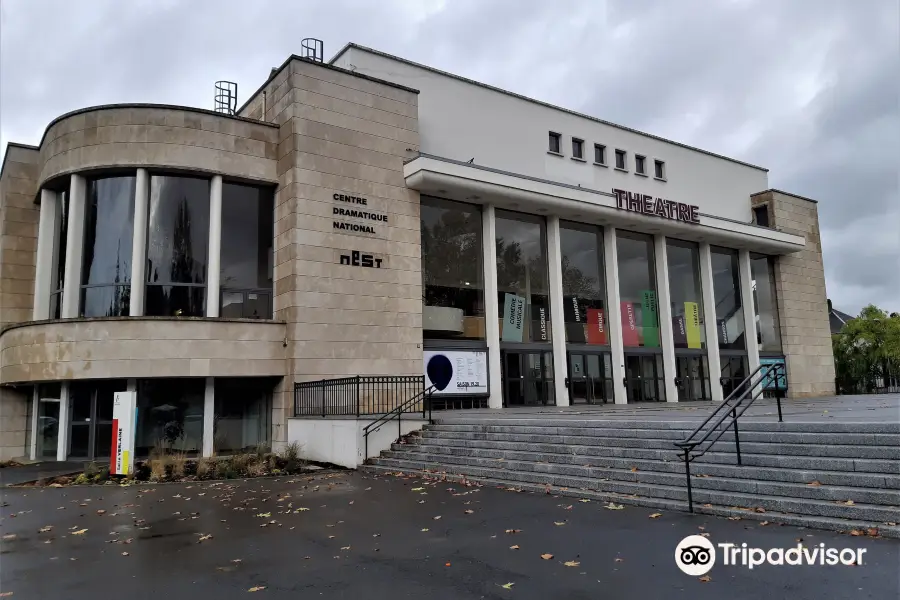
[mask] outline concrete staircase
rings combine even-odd
[[[673,443],[684,438],[696,424],[689,421],[525,419],[512,418],[454,417],[410,436],[363,467],[373,471],[400,471],[469,479],[543,492],[548,484],[556,494],[651,507],[663,510],[687,510],[684,466]],[[737,466],[733,434],[727,432],[706,455],[691,463],[695,512],[842,531],[876,529],[881,536],[900,538],[900,423],[777,423],[742,420],[739,424],[743,465]]]

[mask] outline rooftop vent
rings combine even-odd
[[[301,41],[301,58],[302,58],[316,62],[323,62],[324,47],[322,40],[311,38],[306,38]]]
[[[215,112],[231,115],[235,114],[237,106],[237,85],[235,82],[223,81],[217,81],[215,85],[214,108]]]

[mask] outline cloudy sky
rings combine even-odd
[[[3,0],[0,4],[0,140],[37,144],[46,124],[61,113],[84,106],[120,102],[154,102],[211,107],[214,79],[238,81],[241,101],[308,36],[324,39],[326,59],[352,41],[559,105],[770,168],[770,186],[819,200],[828,290],[837,307],[854,314],[869,302],[900,312],[900,179],[900,10],[898,0],[616,0],[504,0],[325,0],[78,0]]]

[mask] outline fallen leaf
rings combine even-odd
[[[557,526],[563,526],[567,523],[565,521],[563,522],[555,522],[553,523]]]
[[[297,513],[311,510],[308,508],[302,507],[295,510],[294,509],[294,513]]]
[[[638,470],[638,468],[636,467],[631,467],[631,472],[637,472]]]
[[[349,546],[345,546],[347,547],[342,547],[339,549],[344,550],[349,550],[352,548]]]
[[[654,519],[658,518],[663,515],[661,514],[663,513],[654,513],[650,515],[649,514],[649,518]]]
[[[853,536],[863,536],[864,534],[865,533],[861,531],[855,529],[850,531],[850,535]]]
[[[246,591],[251,592],[255,592],[260,591],[266,589],[266,586],[255,586],[250,588]]]
[[[213,536],[210,534],[204,534],[206,535],[201,535],[198,540],[198,543],[200,543],[207,540],[212,538]]]
[[[885,522],[886,525],[891,526],[895,526],[898,524],[895,522]]]
[[[700,534],[703,537],[709,538],[711,534],[704,532]]]
[[[433,517],[433,520],[437,520],[441,519],[441,516],[437,516]]]
[[[584,503],[588,503],[591,501],[588,499],[580,499],[579,502]]]
[[[713,505],[708,503],[706,504],[701,505],[706,508],[711,508],[712,506]]]
[[[541,554],[540,557],[545,560],[549,560],[553,558],[554,556],[553,554],[545,553],[546,554]]]
[[[509,529],[505,530],[505,533],[510,534],[514,534],[519,533],[522,531],[519,529]]]
[[[866,531],[867,535],[871,536],[872,537],[878,536],[879,532],[877,528],[868,528]]]
[[[327,537],[329,538],[327,539],[333,539],[337,536],[331,535]]]
[[[698,526],[698,530],[702,530],[701,531],[705,530],[705,526]]]
[[[767,521],[762,521],[761,523],[760,521],[760,526],[766,526],[770,523]]]
[[[429,530],[428,528],[424,528],[420,530],[423,532],[428,532]]]
[[[234,563],[238,563],[242,562],[242,559],[232,559],[231,562]]]
[[[618,557],[616,558],[615,558],[614,562],[619,563],[619,562],[623,562],[623,559]]]
[[[513,545],[512,547],[511,545],[509,549],[513,550],[517,550],[520,549],[520,546],[518,545]]]
[[[818,480],[814,480],[810,482],[806,485],[813,487],[818,487],[822,485]]]
[[[124,556],[129,556],[129,553],[127,552],[122,552],[121,555]]]
[[[473,514],[474,512],[474,510],[469,509],[464,511],[465,514]]]
[[[699,580],[700,581],[706,583],[711,581],[711,577],[709,575],[705,575],[703,576],[698,578]]]
[[[612,510],[623,510],[624,506],[620,504],[618,505],[611,502],[609,504],[604,506],[604,508]]]
[[[44,526],[37,531],[40,533],[45,533],[50,531],[51,529],[52,531],[53,526]]]
[[[257,517],[264,518],[269,518],[271,517],[271,513],[269,512],[265,512],[267,513],[260,513],[256,515]]]
[[[10,541],[14,540],[18,537],[17,536],[16,534],[6,534],[2,536],[2,540]]]
[[[425,489],[422,487],[418,487],[416,488],[412,488],[411,491],[416,491],[414,492],[422,491]]]
[[[580,566],[580,562],[576,561],[567,561],[562,564],[567,567],[575,567]]]
[[[102,515],[106,513],[106,510],[100,509],[99,508],[96,512],[97,515]]]
[[[734,521],[741,520],[741,517],[737,516],[729,516],[731,517],[727,517],[728,519]]]
[[[761,507],[757,507],[753,510],[757,513],[764,513],[767,511],[763,508]]]
[[[855,505],[855,502],[852,500],[848,500],[844,502],[839,502],[839,503],[844,505],[851,506]]]
[[[86,529],[82,529],[71,532],[73,536],[74,535],[82,535],[88,531],[88,529],[84,528]]]
[[[511,590],[514,585],[513,581],[499,586],[502,587],[504,589]]]

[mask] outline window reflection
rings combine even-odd
[[[182,378],[180,379],[157,379],[139,380],[137,400],[137,429],[135,439],[135,455],[140,456],[148,456],[154,448],[196,454],[202,450],[202,444],[205,380],[194,378]]]
[[[422,269],[424,301],[423,314],[423,327],[428,337],[451,337],[463,339],[485,339],[484,301],[482,259],[482,223],[480,207],[423,196],[421,200]]]
[[[147,263],[148,279],[145,314],[155,316],[203,316],[207,262],[209,225],[209,182],[205,179],[165,176],[153,176],[151,180],[149,209]]]
[[[273,384],[263,379],[228,379],[215,379],[214,435],[214,451],[218,454],[224,454],[252,451],[260,444],[270,444],[271,393]]]
[[[673,339],[675,348],[701,349],[706,347],[699,261],[699,249],[696,243],[667,239],[667,258],[670,298],[672,310]]]
[[[741,296],[739,260],[738,251],[729,249],[713,247],[711,255],[714,296],[716,303],[715,309],[717,334],[720,349],[746,349],[745,333]]]
[[[609,344],[607,327],[608,317],[606,310],[604,278],[602,264],[602,232],[599,227],[568,222],[560,222],[561,231],[560,242],[563,297],[563,309],[567,342],[603,345]]]
[[[653,242],[652,236],[628,232],[618,231],[616,240],[620,296],[620,308],[623,334],[623,344],[627,347],[660,347],[660,342]]]
[[[224,317],[272,318],[272,300],[274,221],[274,197],[272,189],[228,183],[223,184],[220,280],[222,294],[220,315]]]
[[[544,218],[498,210],[496,214],[496,233],[497,273],[501,327],[501,340],[507,342],[533,341],[538,342],[551,340],[546,231]]]
[[[124,316],[129,314],[135,182],[134,176],[91,179],[87,184],[87,203],[85,214],[84,245],[82,271],[81,315],[87,317],[110,316]]]
[[[774,267],[774,258],[768,256],[751,254],[751,270],[753,285],[757,342],[760,351],[771,352],[782,352],[777,302]]]

